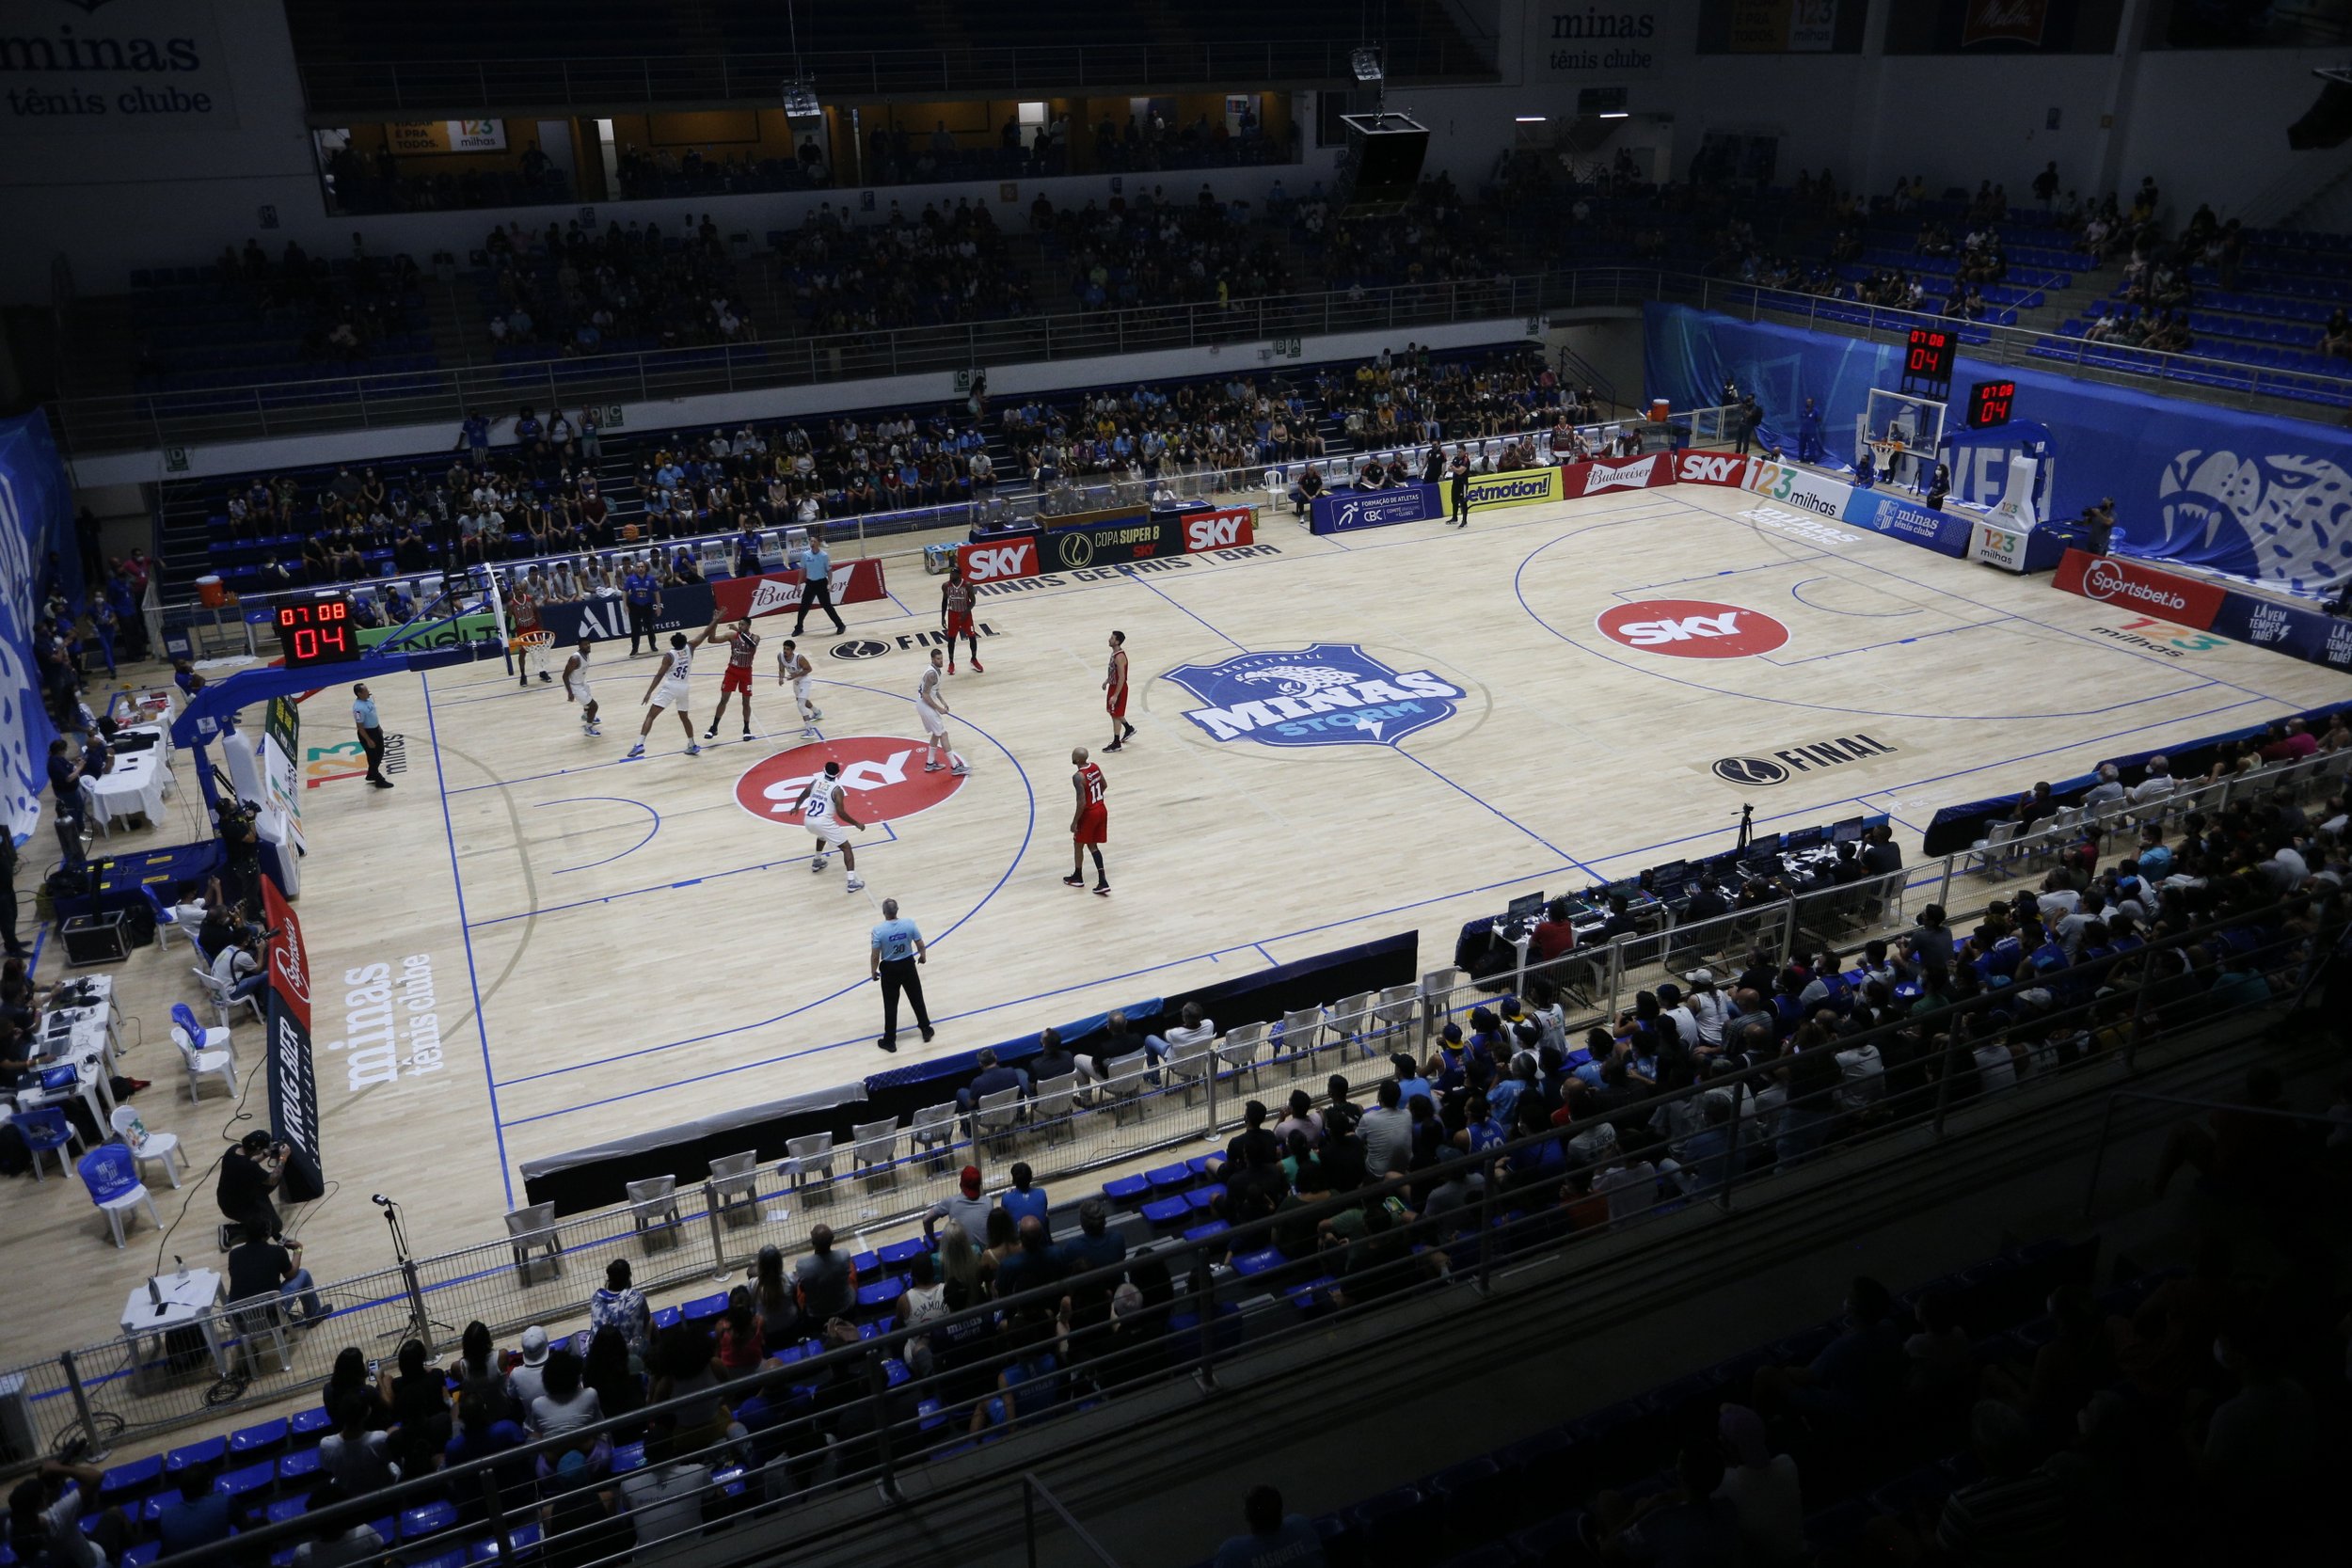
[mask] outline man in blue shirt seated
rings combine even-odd
[[[1280,1493],[1272,1486],[1259,1485],[1249,1492],[1243,1502],[1248,1532],[1226,1539],[1213,1560],[1213,1568],[1320,1568],[1326,1561],[1321,1538],[1311,1521],[1302,1514],[1285,1513]]]
[[[1021,1069],[1001,1065],[993,1049],[982,1049],[977,1057],[978,1072],[969,1085],[957,1091],[957,1101],[960,1109],[970,1113],[984,1096],[1016,1087],[1025,1099],[1031,1092],[1028,1075]]]

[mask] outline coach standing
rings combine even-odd
[[[1754,394],[1750,393],[1743,397],[1733,417],[1737,436],[1736,451],[1742,456],[1748,454],[1764,417]]]
[[[352,713],[357,733],[367,760],[367,782],[374,787],[390,788],[393,784],[382,774],[381,767],[385,750],[385,739],[378,714],[368,687],[364,683],[355,685]]]
[[[1453,526],[1466,529],[1469,521],[1469,483],[1471,466],[1468,455],[1456,446],[1451,468],[1451,521]]]
[[[812,531],[808,548],[802,558],[803,587],[794,631],[795,639],[803,634],[806,619],[812,608],[822,608],[831,620],[836,636],[847,630],[833,603],[831,584],[831,563],[829,552],[825,549],[821,531]]]
[[[870,976],[881,982],[885,1029],[876,1043],[884,1052],[895,1053],[898,1009],[902,990],[910,1003],[923,1040],[930,1043],[935,1034],[929,1018],[917,965],[927,961],[927,948],[914,922],[899,918],[898,901],[886,898],[881,907],[884,921],[872,928],[869,958]]]

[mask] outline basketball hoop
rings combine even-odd
[[[535,628],[514,635],[509,641],[508,647],[510,652],[516,652],[547,648],[552,646],[554,640],[552,632],[543,628]]]

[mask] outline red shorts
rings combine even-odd
[[[1108,715],[1115,719],[1123,719],[1127,706],[1128,688],[1121,687],[1106,693],[1105,705]]]
[[[1073,832],[1073,840],[1080,845],[1099,845],[1106,842],[1107,831],[1106,803],[1098,801],[1087,806],[1080,815]]]
[[[959,637],[969,637],[974,635],[974,624],[971,611],[950,612],[947,617],[946,632],[950,641]]]
[[[724,668],[721,689],[721,697],[739,691],[749,693],[752,689],[753,671],[748,667],[730,664]]]

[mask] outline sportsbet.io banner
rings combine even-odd
[[[272,934],[267,944],[266,1014],[268,1030],[267,1074],[272,1132],[306,1157],[314,1170],[321,1170],[319,1112],[310,1028],[310,969],[298,918],[270,878],[262,879],[265,924]]]
[[[2300,659],[2336,669],[2352,669],[2352,620],[2179,574],[2140,561],[2090,554],[2072,547],[2066,551],[2053,578],[2053,586],[2144,620],[2165,622],[2287,654]]]

